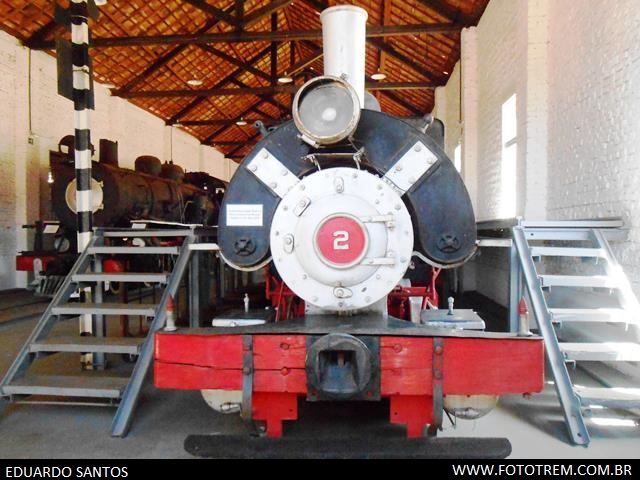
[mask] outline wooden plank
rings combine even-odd
[[[285,368],[293,369],[298,368],[304,369],[306,358],[306,337],[303,335],[280,335],[266,336],[253,336],[254,366],[257,369],[268,370],[266,369],[278,370]]]
[[[445,394],[473,395],[478,394],[494,395],[532,393],[542,391],[544,384],[544,353],[542,340],[535,341],[444,338],[444,361],[443,390]]]
[[[164,332],[158,332],[155,336],[155,360],[161,362],[179,364],[189,364],[199,366],[213,367],[219,369],[241,369],[243,362],[242,336],[231,335],[219,336],[195,335],[183,335]]]
[[[231,390],[242,390],[242,370],[238,369],[216,369],[204,366],[169,363],[162,362],[157,360],[154,363],[154,384],[156,388],[188,390],[216,389]]]

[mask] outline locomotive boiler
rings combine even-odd
[[[434,138],[409,123],[382,112],[365,108],[364,63],[366,12],[356,6],[336,6],[322,12],[325,74],[302,85],[293,99],[293,120],[268,133],[242,162],[229,185],[221,206],[218,238],[221,257],[233,268],[248,272],[272,263],[285,285],[305,302],[305,315],[297,319],[252,325],[157,333],[156,337],[155,380],[156,387],[203,390],[210,404],[220,411],[239,411],[245,419],[259,423],[266,436],[281,437],[284,421],[297,419],[299,396],[309,401],[389,401],[391,422],[404,425],[410,438],[441,429],[444,410],[460,418],[476,418],[490,410],[499,395],[539,392],[543,385],[543,353],[541,339],[481,331],[474,312],[449,309],[422,311],[412,322],[391,317],[387,309],[387,297],[404,279],[413,260],[420,259],[436,269],[460,267],[476,250],[475,220],[470,198],[461,177]]]
[[[135,161],[135,170],[119,167],[114,142],[101,140],[100,162],[92,161],[92,206],[94,227],[128,227],[131,221],[141,219],[209,225],[216,225],[219,208],[219,197],[216,192],[224,191],[225,183],[202,172],[185,173],[181,167],[171,162],[162,163],[158,158],[151,156],[140,156]],[[75,238],[76,210],[75,202],[76,184],[73,157],[73,136],[62,138],[59,151],[65,147],[72,153],[53,155],[51,159],[51,171],[54,181],[51,192],[52,206],[70,244]]]
[[[93,223],[94,227],[130,227],[132,221],[138,220],[195,224],[217,225],[220,203],[226,187],[226,183],[203,172],[185,172],[181,167],[171,162],[162,163],[157,157],[143,156],[136,158],[134,170],[120,167],[118,163],[117,142],[101,139],[99,143],[99,161],[92,161],[92,203]],[[45,294],[53,294],[77,257],[76,240],[76,182],[73,152],[74,137],[70,135],[61,139],[57,150],[50,153],[51,206],[58,222],[36,222],[34,250],[20,253],[16,258],[17,270],[30,271],[36,273],[36,291]],[[46,236],[52,233],[54,238],[47,241]]]

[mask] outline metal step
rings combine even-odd
[[[104,237],[114,238],[159,237],[181,237],[193,234],[193,230],[185,229],[178,229],[172,230],[168,229],[160,230],[130,229],[104,231],[100,233]]]
[[[597,388],[575,387],[575,392],[578,395],[583,406],[596,405],[612,408],[640,408],[640,389],[636,388]]]
[[[617,282],[613,279],[607,276],[582,276],[560,275],[539,275],[543,287],[561,286],[566,287],[602,288],[607,288],[611,289],[617,287]]]
[[[152,304],[124,303],[66,303],[52,308],[53,315],[72,315],[91,314],[114,315],[132,315],[153,316],[155,311],[156,305]]]
[[[59,336],[43,339],[30,345],[30,352],[34,353],[39,352],[95,352],[121,354],[129,354],[138,355],[141,347],[146,338],[118,337],[71,336]]]
[[[3,387],[3,395],[45,395],[75,397],[119,398],[128,382],[127,378],[118,377],[88,376],[33,376],[20,378]]]
[[[629,323],[633,320],[628,312],[622,309],[611,308],[601,309],[560,308],[551,308],[549,310],[552,315],[554,323],[567,322],[579,322],[602,323]]]
[[[624,343],[606,342],[604,343],[560,343],[559,345],[567,360],[586,361],[640,361],[640,344],[632,343]]]
[[[121,246],[97,246],[93,247],[88,247],[88,254],[161,254],[178,255],[180,247],[175,246],[167,247],[157,247],[153,246],[149,247]]]
[[[605,252],[601,249],[597,248],[582,248],[560,247],[534,247],[536,246],[530,248],[532,258],[533,257],[549,256],[556,257],[569,257],[592,258],[606,258]]]
[[[129,282],[152,283],[161,283],[163,284],[167,282],[168,274],[166,273],[142,273],[128,272],[126,273],[90,273],[76,274],[72,276],[73,282]]]

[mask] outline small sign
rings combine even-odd
[[[226,222],[227,226],[263,226],[263,204],[228,204],[226,207]]]

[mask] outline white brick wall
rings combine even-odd
[[[73,133],[73,103],[57,95],[56,64],[54,58],[42,52],[30,52],[10,35],[0,31],[0,173],[2,180],[0,187],[0,290],[25,285],[26,276],[15,272],[15,255],[18,250],[27,249],[27,234],[20,226],[50,215],[49,187],[46,182],[48,169],[48,150],[57,148],[57,142],[65,135]],[[91,115],[92,138],[97,148],[99,138],[119,141],[119,157],[121,166],[132,168],[136,157],[143,154],[156,156],[163,160],[172,160],[190,171],[204,171],[227,181],[235,171],[236,164],[211,147],[202,146],[197,139],[178,129],[165,126],[162,120],[122,99],[110,96],[109,91],[96,83],[96,109]],[[29,82],[31,86],[31,132],[29,128]]]
[[[501,154],[501,104],[514,92],[518,97],[518,155],[517,214],[529,219],[566,219],[623,216],[630,229],[630,240],[613,248],[632,280],[636,293],[640,294],[640,127],[640,13],[636,0],[609,2],[605,0],[491,0],[477,28],[466,29],[462,34],[463,176],[473,198],[477,219],[495,219],[499,214]],[[501,303],[506,304],[506,256],[498,252],[487,251],[465,270],[479,274],[478,290]],[[446,87],[438,90],[436,97],[436,112],[442,112],[448,132],[457,128],[458,120],[452,118],[451,111],[460,92],[458,80],[452,78]]]
[[[563,219],[622,216],[631,229],[629,241],[614,246],[616,255],[633,282],[636,293],[640,295],[640,15],[637,0],[590,0],[586,9],[584,3],[567,0],[554,0],[551,4],[551,18],[549,36],[549,187],[548,218]]]

